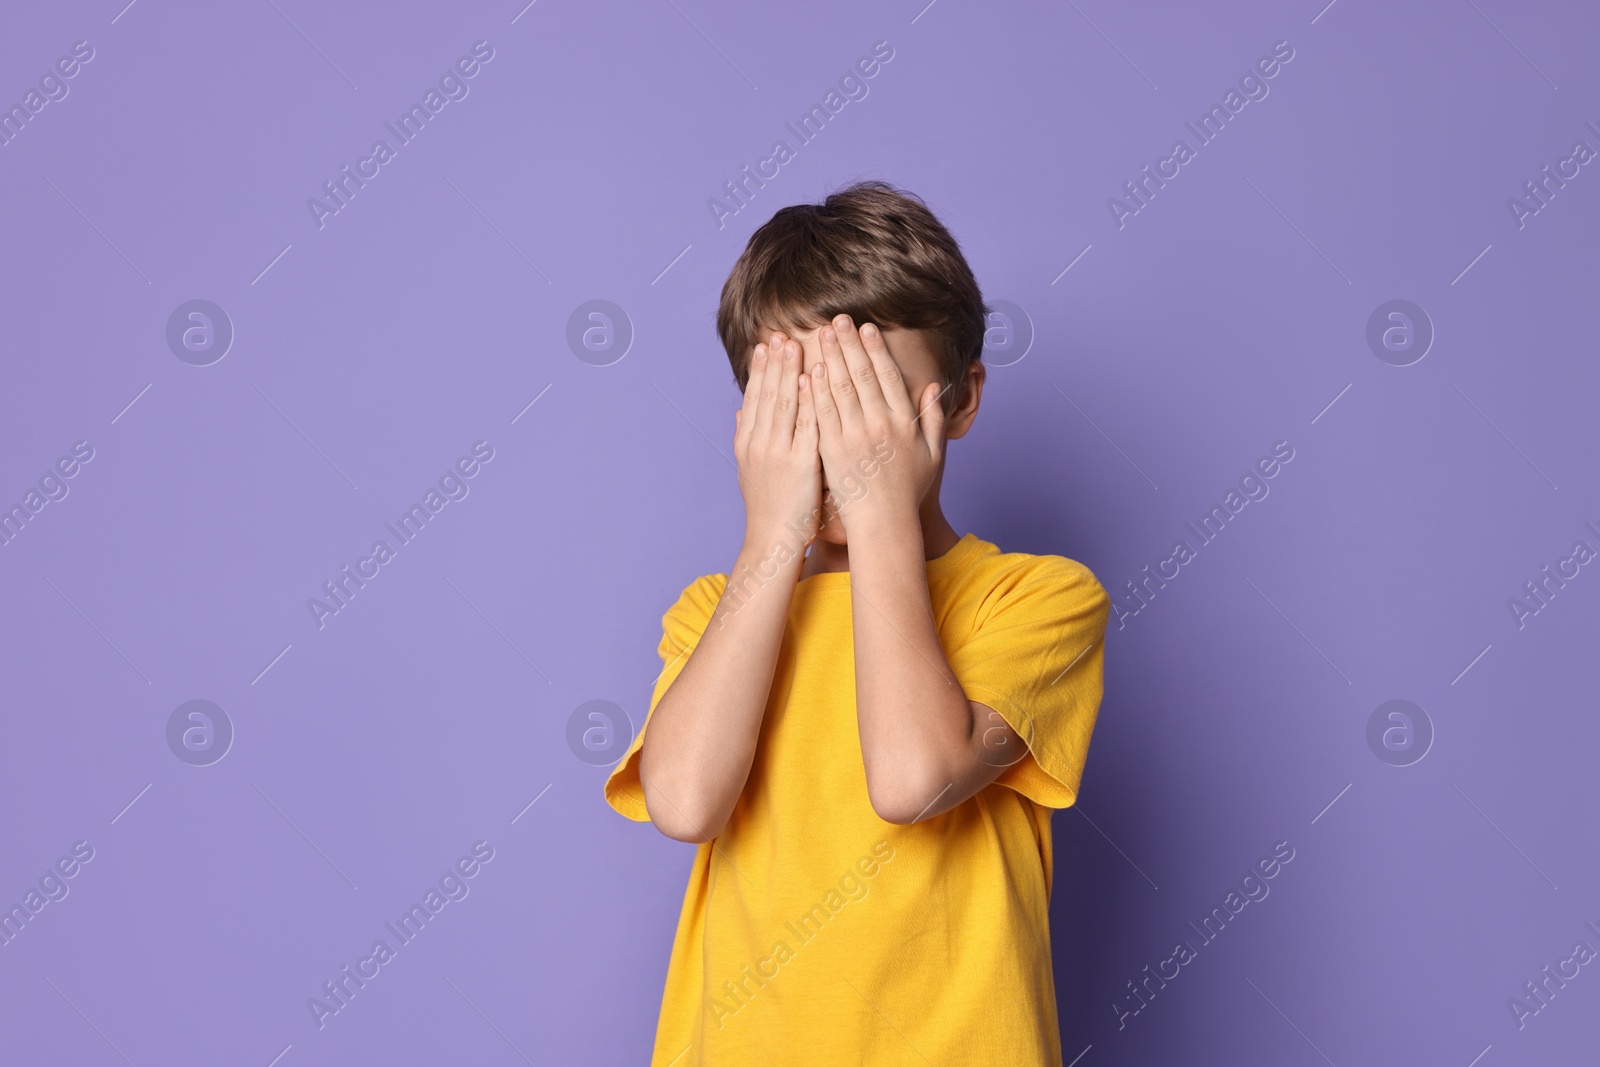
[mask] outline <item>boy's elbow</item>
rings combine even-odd
[[[678,804],[667,801],[643,782],[646,808],[651,822],[660,833],[675,840],[696,844],[714,839],[721,830],[721,823],[708,813],[692,809],[686,810],[680,797]]]
[[[897,773],[868,774],[868,799],[876,815],[885,822],[897,825],[908,825],[915,822],[934,805],[951,784],[949,778],[935,773],[922,773],[901,769]]]
[[[705,836],[697,829],[689,823],[677,823],[670,819],[664,820],[652,813],[651,818],[652,823],[660,833],[674,840],[694,844],[699,844],[712,839]]]

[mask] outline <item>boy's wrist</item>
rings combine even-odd
[[[816,534],[800,517],[785,523],[769,518],[744,523],[744,545],[755,548],[760,554],[772,553],[781,545],[785,545],[790,552],[805,553],[805,544]]]
[[[920,516],[913,509],[874,509],[862,508],[848,515],[846,523],[852,559],[864,554],[901,551],[912,552],[920,559],[924,550],[923,534]]]
[[[785,569],[792,566],[797,574],[805,553],[804,530],[781,525],[768,525],[746,526],[743,542],[735,564],[736,568],[753,569],[764,578],[775,577]]]

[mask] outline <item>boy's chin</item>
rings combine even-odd
[[[839,515],[832,515],[820,527],[816,540],[842,546],[847,544],[847,539],[845,527]]]

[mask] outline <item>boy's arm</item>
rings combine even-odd
[[[945,657],[933,618],[927,584],[919,505],[936,475],[943,448],[943,415],[938,388],[931,384],[913,406],[899,371],[875,326],[866,323],[860,331],[844,315],[820,332],[824,360],[815,393],[823,462],[831,480],[880,454],[874,449],[886,440],[894,449],[879,465],[870,490],[843,512],[849,544],[858,725],[870,800],[876,812],[888,822],[909,823],[952,809],[994,781],[1024,748],[1018,734],[987,706],[968,700]]]
[[[820,494],[820,469],[814,416],[807,391],[800,388],[800,345],[774,334],[774,346],[758,345],[753,357],[744,402],[736,419],[735,450],[747,519],[744,541],[716,611],[685,665],[651,713],[640,751],[639,776],[651,822],[666,836],[690,842],[710,841],[724,829],[748,777],[770,691],[790,604],[807,545],[818,529]]]
[[[905,824],[935,816],[960,804],[993,782],[1023,750],[1021,739],[995,711],[966,697],[944,654],[932,616],[920,525],[914,513],[908,521],[886,516],[874,523],[860,522],[849,527],[858,724],[869,793],[875,811],[888,822]]]

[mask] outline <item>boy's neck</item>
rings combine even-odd
[[[961,539],[942,513],[937,492],[929,493],[919,512],[925,559],[932,560],[951,550]],[[803,565],[800,577],[803,579],[815,574],[850,570],[848,546],[825,541],[819,538],[812,545]]]

